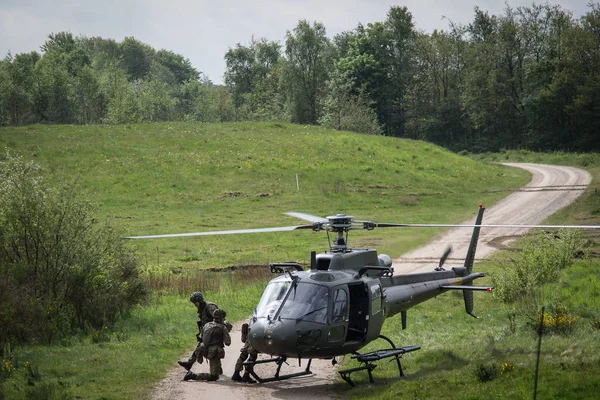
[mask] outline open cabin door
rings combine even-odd
[[[368,293],[365,289],[365,284],[363,282],[348,285],[349,295],[349,305],[348,330],[346,338],[346,342],[355,341],[360,341],[364,340],[367,332],[369,319],[368,320],[369,302],[369,298]]]

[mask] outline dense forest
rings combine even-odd
[[[506,5],[502,15],[492,15],[476,7],[471,23],[462,26],[448,20],[448,29],[425,33],[416,30],[411,12],[405,7],[391,7],[384,21],[363,25],[329,38],[322,23],[303,21],[287,33],[284,44],[264,38],[231,48],[226,52],[225,86],[214,85],[183,56],[167,50],[156,50],[130,36],[120,42],[99,37],[75,37],[69,32],[52,33],[40,48],[41,53],[9,54],[0,63],[0,126],[39,123],[74,124],[112,124],[161,121],[219,122],[249,120],[272,120],[321,125],[331,128],[425,140],[456,150],[479,152],[506,149],[600,151],[600,3],[590,3],[587,12],[577,20],[569,10],[547,3],[515,8]]]

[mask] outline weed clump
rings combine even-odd
[[[499,370],[495,364],[491,363],[478,363],[475,370],[475,374],[479,381],[483,383],[488,382],[494,380],[498,376]]]

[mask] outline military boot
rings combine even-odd
[[[242,382],[247,383],[253,384],[257,382],[251,378],[249,372],[245,372],[242,378]]]
[[[239,371],[235,371],[231,378],[233,381],[238,382],[242,382],[242,378]]]
[[[178,361],[178,364],[188,371],[191,369],[194,363],[194,361],[189,361],[190,360],[186,361]]]
[[[191,371],[188,371],[184,377],[183,380],[186,381],[193,380],[197,380],[198,376],[198,375]]]

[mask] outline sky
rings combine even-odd
[[[276,41],[284,46],[286,33],[293,30],[300,20],[317,21],[325,26],[328,37],[333,38],[336,34],[355,29],[357,25],[384,21],[391,6],[406,6],[411,13],[417,29],[429,33],[435,29],[448,30],[450,21],[456,24],[467,24],[473,20],[475,5],[493,15],[502,15],[507,2],[498,0],[410,0],[400,1],[384,0],[156,0],[0,0],[0,56],[38,51],[51,33],[70,32],[75,36],[91,37],[96,36],[121,42],[125,37],[133,37],[157,50],[166,49],[189,59],[193,67],[204,74],[214,83],[222,84],[225,67],[224,54],[238,44],[248,45],[252,38]],[[549,4],[558,5],[573,12],[574,17],[578,18],[587,12],[589,0],[549,0]],[[513,8],[532,5],[532,0],[511,0],[507,3]],[[541,5],[547,1],[535,1]]]

